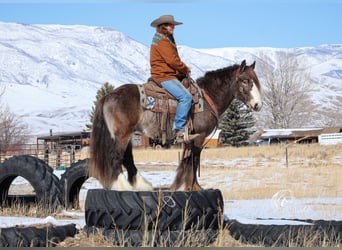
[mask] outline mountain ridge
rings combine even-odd
[[[81,25],[34,25],[0,22],[0,84],[5,87],[5,92],[2,98],[2,103],[8,105],[12,111],[23,119],[27,123],[32,134],[46,134],[51,129],[56,132],[83,130],[89,121],[89,116],[97,91],[106,81],[116,87],[126,83],[145,83],[149,76],[149,48],[113,28]],[[322,106],[323,111],[338,112],[342,99],[342,44],[327,44],[316,47],[290,48],[281,48],[259,47],[253,48],[233,47],[206,49],[197,49],[182,45],[177,47],[184,62],[188,64],[192,71],[192,77],[196,79],[208,71],[232,65],[246,59],[248,64],[258,59],[260,53],[266,54],[269,59],[274,61],[277,53],[288,51],[294,52],[311,70],[316,81],[315,89],[313,97],[318,107]],[[311,125],[316,126],[325,121],[323,120]],[[342,124],[342,120],[338,117],[337,123]]]

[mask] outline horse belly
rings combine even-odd
[[[173,133],[172,128],[173,124],[174,116],[173,116],[169,114],[164,117],[162,113],[159,113],[153,112],[149,110],[145,110],[140,118],[140,120],[137,127],[137,131],[138,131],[144,134],[150,138],[154,139],[158,138],[162,138],[164,132],[167,139],[172,139],[173,137]]]

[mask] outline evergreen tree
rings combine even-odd
[[[92,109],[91,113],[90,114],[90,124],[86,124],[86,128],[87,130],[91,130],[92,129],[92,125],[95,112],[95,109],[97,101],[101,99],[104,96],[110,92],[114,90],[114,85],[113,87],[110,83],[106,82],[97,92],[96,96],[96,100],[92,103],[94,103]]]
[[[244,146],[248,144],[247,139],[248,141],[249,137],[253,132],[249,129],[255,125],[255,120],[251,112],[240,100],[234,99],[229,107],[221,117],[219,127],[222,131],[220,137],[220,143],[227,145],[236,146],[236,147],[240,146]]]

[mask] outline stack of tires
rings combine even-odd
[[[87,194],[85,205],[85,217],[86,223],[85,230],[90,234],[101,232],[110,241],[115,245],[126,246],[205,246],[214,241],[223,222],[223,199],[220,190],[207,190],[195,192],[172,192],[162,191],[146,192],[116,191],[100,189],[90,189]],[[79,192],[84,182],[88,179],[87,164],[87,159],[71,164],[59,178],[53,173],[53,168],[40,159],[32,156],[23,155],[9,158],[0,164],[0,207],[9,206],[21,199],[29,205],[34,204],[48,213],[52,213],[61,206],[74,208],[79,206]],[[46,239],[39,234],[43,229],[31,228],[23,229],[29,237],[17,233],[17,228],[2,228],[0,238],[3,239],[1,246],[11,246],[20,242],[20,246],[43,246]],[[34,190],[34,194],[28,197],[24,195],[9,195],[9,190],[14,179],[19,176],[25,178],[31,185]],[[48,237],[56,239],[55,242],[59,242],[63,239],[61,231],[70,231],[70,225],[58,228],[58,233],[53,233]],[[68,236],[73,236],[77,229],[72,225],[75,230]],[[9,234],[12,241],[5,240]]]
[[[22,202],[29,206],[33,203],[37,206],[37,210],[41,210],[47,213],[53,213],[59,206],[63,204],[63,192],[61,187],[59,178],[53,173],[53,169],[41,160],[35,157],[23,155],[24,156],[15,156],[5,160],[0,166],[0,208],[10,206],[16,202]],[[0,228],[0,247],[52,247],[63,241],[66,237],[73,237],[78,231],[75,224],[70,224],[62,226],[53,226],[49,225],[37,227],[28,226]],[[14,179],[19,176],[25,178],[32,186],[35,194],[31,195],[9,195],[9,189]]]
[[[85,206],[86,231],[90,234],[95,233],[101,233],[105,236],[107,240],[118,246],[133,247],[150,246],[157,247],[182,247],[193,246],[197,247],[206,246],[215,240],[222,225],[223,205],[223,201],[221,191],[216,189],[188,192],[170,192],[166,191],[144,192],[119,191],[99,189],[88,190]]]

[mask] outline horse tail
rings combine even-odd
[[[109,132],[104,115],[103,108],[106,98],[104,97],[97,102],[93,118],[92,130],[90,144],[89,174],[91,176],[97,178],[104,188],[109,188],[113,180],[112,176],[112,163],[114,148],[114,139]]]

